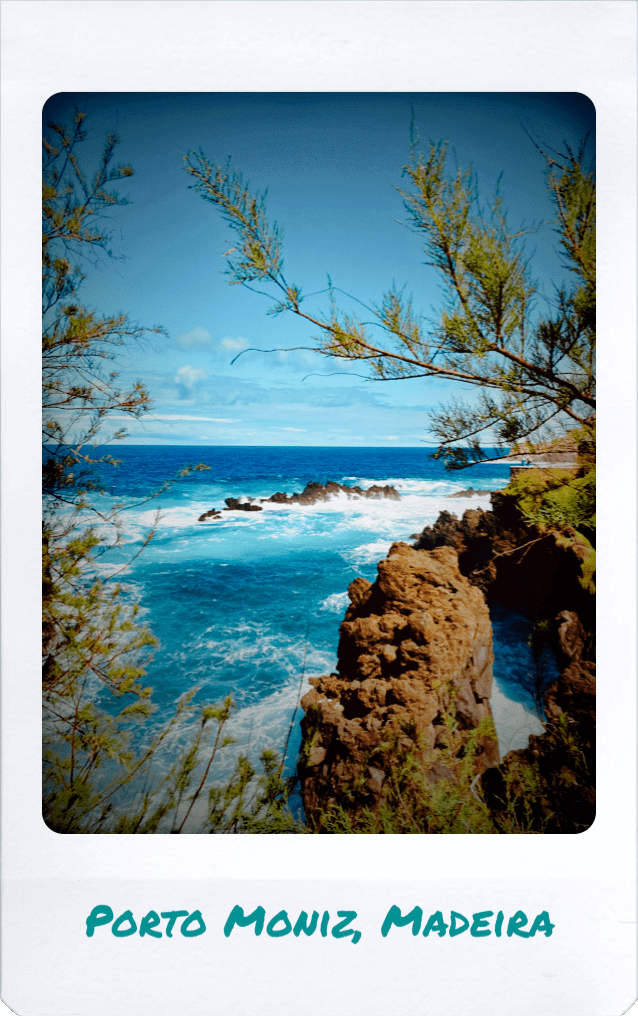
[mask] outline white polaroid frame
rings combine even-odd
[[[635,534],[636,512],[636,5],[624,0],[112,0],[4,0],[2,86],[2,699],[3,1000],[15,1013],[153,1016],[238,1013],[259,1016],[427,1016],[581,1016],[624,1013],[636,998],[636,647]],[[39,352],[39,216],[41,107],[51,93],[81,91],[579,91],[596,104],[599,199],[598,313],[600,325],[599,586],[598,809],[594,825],[581,835],[347,837],[61,836],[47,829],[41,817],[39,671],[40,386]],[[412,937],[409,927],[381,936],[382,919],[394,903],[403,910],[515,913],[519,908],[532,917],[547,909],[555,928],[551,937]],[[236,903],[249,912],[262,905],[269,919],[280,911],[354,911],[362,939],[255,935],[251,926],[224,937],[224,922]],[[86,935],[86,918],[96,904],[142,916],[149,910],[200,910],[207,920],[205,935],[167,939]]]

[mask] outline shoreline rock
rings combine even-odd
[[[478,496],[486,496],[492,493],[491,491],[487,490],[474,490],[473,488],[469,488],[453,493],[448,497],[452,498],[456,498]]]
[[[544,533],[523,520],[512,498],[497,492],[491,494],[492,510],[467,509],[460,520],[450,512],[442,511],[432,527],[426,526],[420,534],[415,534],[414,548],[426,550],[448,545],[458,552],[460,572],[484,592],[489,603],[498,602],[534,620],[554,620],[562,610],[574,611],[589,632],[595,630],[595,598],[583,577],[583,566],[592,553],[592,546],[586,538],[570,527],[565,527],[562,533]]]
[[[481,783],[484,798],[491,811],[497,814],[504,809],[507,797],[507,781],[510,781],[510,798],[514,795],[514,813],[525,822],[524,788],[520,786],[520,765],[531,765],[542,788],[537,804],[545,833],[581,833],[592,825],[596,816],[596,668],[593,656],[593,633],[586,630],[577,614],[564,610],[555,620],[558,626],[559,656],[564,666],[557,680],[544,693],[544,704],[548,727],[544,734],[530,736],[528,748],[507,753],[500,764],[482,774]]]
[[[308,824],[320,832],[321,816],[334,803],[351,812],[383,803],[393,758],[380,748],[394,730],[399,750],[410,752],[422,744],[429,752],[429,781],[450,777],[443,763],[433,761],[442,713],[451,707],[460,729],[473,729],[489,714],[493,656],[488,604],[499,602],[545,625],[562,671],[544,694],[547,733],[530,737],[528,749],[511,752],[500,762],[495,738],[480,738],[476,767],[486,803],[495,817],[505,809],[506,789],[522,830],[527,829],[526,797],[528,790],[520,765],[532,765],[538,787],[534,807],[540,831],[577,833],[591,826],[595,816],[595,591],[586,569],[593,548],[587,538],[566,526],[562,532],[544,533],[524,521],[511,497],[492,492],[492,513],[470,508],[460,519],[443,511],[433,526],[426,526],[412,547],[394,543],[373,585],[359,577],[349,587],[350,606],[341,625],[337,674],[311,679],[312,690],[303,698],[302,745],[299,772]]]
[[[433,527],[425,527],[414,545],[421,548],[451,546],[459,553],[459,570],[484,592],[488,603],[498,602],[548,627],[549,640],[562,670],[543,695],[548,732],[530,737],[528,748],[508,753],[500,764],[483,773],[481,779],[485,800],[494,812],[504,809],[505,779],[515,777],[520,762],[532,765],[545,789],[540,803],[546,832],[581,832],[591,825],[595,817],[596,682],[595,677],[595,592],[583,569],[593,552],[590,540],[568,526],[559,533],[544,533],[524,521],[512,498],[499,492],[491,494],[492,511],[467,510],[460,521],[448,512],[441,513]],[[573,773],[574,758],[566,751],[566,741],[556,733],[559,718],[579,744],[581,771]],[[520,817],[524,820],[524,796],[521,788]]]
[[[389,773],[373,754],[394,733],[405,750],[429,748],[434,756],[431,775],[446,778],[445,766],[435,760],[448,711],[463,729],[473,729],[490,716],[493,652],[489,612],[482,593],[460,574],[456,552],[445,546],[427,553],[396,542],[378,568],[378,578],[373,585],[358,577],[349,587],[350,604],[340,630],[338,673],[310,680],[314,688],[303,697],[302,746],[299,769],[305,813],[311,825],[319,825],[321,812],[333,802],[342,803],[345,797],[370,806],[382,800]],[[494,736],[480,735],[476,766],[477,775],[499,762],[498,744]]]
[[[356,500],[361,498],[380,499],[384,498],[396,500],[400,500],[400,493],[390,485],[382,486],[375,484],[366,489],[356,486],[342,485],[330,480],[325,485],[311,480],[301,493],[296,493],[289,495],[279,491],[267,498],[234,498],[230,497],[225,499],[226,508],[220,510],[212,509],[199,516],[198,521],[205,521],[210,518],[216,518],[221,516],[221,511],[261,511],[263,503],[312,505],[321,502],[328,502],[334,497],[344,493],[350,499]]]

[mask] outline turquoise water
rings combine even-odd
[[[160,511],[155,537],[123,576],[141,604],[144,619],[161,642],[147,670],[160,723],[183,692],[196,685],[198,698],[215,701],[231,693],[237,706],[231,726],[240,750],[260,751],[269,746],[281,752],[292,722],[287,769],[293,770],[300,740],[298,699],[308,687],[308,678],[335,669],[339,628],[347,603],[347,585],[359,575],[374,581],[377,564],[395,540],[409,540],[444,509],[459,515],[469,507],[489,508],[489,496],[449,499],[453,492],[470,487],[496,491],[509,480],[509,466],[487,463],[460,473],[448,473],[428,456],[432,449],[271,448],[237,447],[127,447],[116,450],[122,464],[102,477],[110,496],[124,502],[125,555],[134,554]],[[503,749],[525,745],[530,731],[540,732],[529,676],[533,670],[525,621],[501,612],[495,625],[496,675],[494,714]],[[268,505],[262,512],[225,512],[221,518],[199,523],[198,516],[211,508],[223,508],[225,497],[268,497],[276,491],[300,492],[309,480],[368,487],[374,483],[393,484],[401,494],[401,500],[348,500],[345,496],[312,507]],[[204,462],[211,469],[191,474],[149,503],[143,499],[188,463]],[[106,577],[126,559],[121,552],[103,556],[99,567]]]

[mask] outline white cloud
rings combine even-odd
[[[307,431],[303,428],[285,427],[275,427],[274,429],[285,431],[297,432],[301,433],[305,433]]]
[[[189,332],[181,334],[177,338],[177,344],[183,348],[190,349],[200,349],[211,345],[212,341],[212,337],[208,330],[202,327],[196,327]]]
[[[224,349],[233,350],[241,350],[247,347],[248,343],[244,338],[235,338],[227,337],[221,340],[221,345]]]
[[[193,389],[198,381],[205,379],[206,375],[202,370],[186,365],[178,369],[174,382],[178,388],[178,397],[182,400],[190,399],[193,394]]]
[[[214,418],[198,416],[194,416],[181,414],[153,414],[153,419],[168,421],[210,422],[221,423],[236,423],[236,420],[223,418]]]

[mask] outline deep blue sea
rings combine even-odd
[[[266,746],[281,751],[294,716],[286,767],[293,770],[300,742],[298,698],[308,689],[308,678],[335,669],[339,627],[348,602],[346,587],[359,575],[374,581],[377,564],[395,540],[408,541],[444,509],[460,515],[469,507],[489,508],[489,496],[449,499],[453,492],[469,488],[495,490],[507,484],[510,466],[500,463],[482,464],[461,472],[448,473],[427,448],[372,448],[117,446],[120,467],[103,469],[101,478],[109,497],[124,503],[125,549],[102,557],[99,568],[106,577],[134,552],[155,522],[157,533],[120,579],[126,581],[160,644],[149,666],[147,682],[154,687],[153,701],[160,707],[155,723],[166,717],[181,694],[196,685],[198,698],[216,701],[231,693],[237,706],[231,726],[237,750],[259,753]],[[541,732],[532,694],[533,661],[526,641],[531,628],[524,619],[501,610],[494,615],[496,665],[492,705],[502,753],[526,744],[530,732]],[[199,523],[198,516],[211,508],[223,508],[225,497],[268,497],[276,491],[300,492],[309,480],[354,485],[393,484],[401,494],[401,500],[349,500],[344,497],[310,507],[267,505],[262,512],[225,512],[221,518]],[[145,500],[186,465],[203,462],[210,469],[180,479],[158,497]]]

